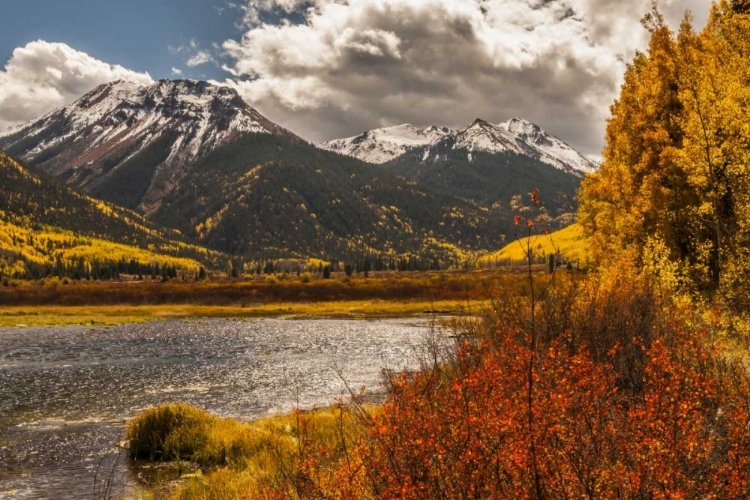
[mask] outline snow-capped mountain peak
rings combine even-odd
[[[456,132],[446,128],[434,126],[425,129],[421,129],[409,124],[402,124],[395,126],[375,129],[356,136],[327,142],[319,146],[324,149],[355,157],[371,163],[381,164],[392,160],[402,155],[411,149],[431,145]]]
[[[183,167],[233,139],[247,133],[283,135],[298,140],[297,136],[268,120],[242,100],[235,89],[194,80],[164,80],[145,86],[139,86],[127,81],[117,81],[100,85],[70,105],[57,109],[38,119],[0,134],[0,147],[24,160],[74,184],[89,185],[109,175],[144,153],[144,161],[153,177],[141,207],[147,211],[153,208],[163,196],[180,177]]]
[[[547,133],[539,125],[516,117],[499,124],[494,124],[478,117],[471,125],[459,131],[433,126],[426,129],[420,129],[411,125],[402,125],[372,130],[355,137],[335,140],[320,144],[321,148],[358,158],[368,162],[381,164],[392,160],[415,148],[429,148],[422,156],[426,159],[432,156],[429,149],[444,141],[451,140],[453,150],[466,150],[470,160],[476,152],[495,154],[509,152],[528,156],[576,175],[594,171],[595,165],[561,140]]]
[[[474,152],[479,151],[494,153],[499,153],[509,151],[521,154],[523,153],[520,147],[516,144],[513,136],[506,133],[505,130],[478,117],[470,126],[456,134],[453,149],[466,149],[470,154]]]
[[[548,133],[534,123],[518,118],[513,118],[508,121],[497,125],[501,128],[521,139],[540,153],[540,160],[563,169],[571,168],[579,172],[586,173],[594,172],[597,168],[596,164],[584,157],[580,153],[558,138]]]
[[[183,135],[179,147],[188,146],[193,156],[211,149],[231,135],[244,132],[277,133],[285,131],[266,119],[243,101],[234,89],[193,80],[161,80],[149,86],[140,87],[130,82],[120,80],[99,86],[68,106],[55,110],[36,120],[2,133],[0,137],[9,138],[6,148],[13,148],[12,136],[22,135],[24,139],[39,136],[37,144],[23,155],[25,159],[30,160],[49,149],[75,136],[78,142],[82,133],[89,145],[85,152],[111,141],[119,143],[141,140],[144,146],[161,136],[165,131],[175,129]],[[46,133],[51,128],[59,129],[59,133],[53,134]]]

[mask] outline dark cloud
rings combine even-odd
[[[647,38],[639,19],[649,10],[650,0],[400,0],[299,1],[295,0],[252,1],[248,11],[256,15],[264,9],[281,9],[303,15],[304,23],[251,23],[242,40],[225,42],[224,49],[233,62],[228,68],[235,77],[227,83],[238,86],[244,97],[270,117],[315,142],[355,134],[369,128],[406,122],[418,125],[465,126],[478,116],[496,122],[515,116],[531,119],[590,155],[600,152],[608,109],[619,87],[626,63],[637,49],[644,48]],[[686,2],[662,2],[669,23],[677,26],[685,8],[706,12],[711,0],[690,0]]]

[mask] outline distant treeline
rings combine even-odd
[[[118,280],[122,274],[126,274],[140,277],[149,276],[153,279],[159,277],[165,280],[178,277],[178,270],[175,266],[164,263],[142,263],[135,259],[127,260],[123,259],[117,262],[104,262],[97,260],[90,261],[83,258],[66,260],[58,256],[53,264],[46,263],[42,264],[35,262],[24,255],[19,254],[14,256],[7,256],[1,259],[11,265],[5,266],[0,266],[0,278],[35,280],[49,277],[66,278],[77,280]],[[12,265],[17,263],[23,263],[22,266]]]
[[[278,279],[269,280],[256,278],[241,280],[226,280],[212,281],[211,277],[197,282],[178,279],[165,282],[161,280],[134,282],[70,281],[66,285],[56,280],[45,284],[12,283],[8,286],[0,286],[0,305],[140,305],[155,304],[248,305],[277,302],[297,302],[355,300],[465,300],[468,302],[484,300],[496,289],[516,289],[520,292],[524,285],[521,272],[493,271],[474,271],[470,272],[437,272],[413,273],[383,272],[370,277],[325,279],[303,280],[293,276],[277,275]]]

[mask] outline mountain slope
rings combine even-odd
[[[576,208],[576,195],[581,179],[577,176],[555,168],[543,162],[512,152],[489,153],[481,151],[474,152],[468,158],[464,150],[457,150],[454,146],[454,138],[448,138],[434,146],[414,150],[381,167],[426,189],[447,194],[473,202],[480,206],[494,207],[499,210],[509,210],[513,196],[528,194],[535,189],[539,190],[543,204],[555,222],[554,227],[561,227],[573,221]]]
[[[434,127],[422,129],[407,125],[372,130],[359,136],[331,141],[321,144],[320,148],[355,157],[371,163],[383,164],[394,160],[410,151],[435,146],[441,142],[450,141],[454,149],[462,150],[469,160],[478,152],[489,153],[502,153],[511,152],[537,160],[574,175],[581,175],[595,170],[595,165],[561,140],[549,134],[533,123],[516,118],[500,124],[494,124],[478,119],[468,127],[459,131]]]
[[[370,253],[455,255],[497,248],[502,238],[512,234],[511,198],[539,187],[555,218],[571,212],[580,174],[544,161],[541,145],[554,152],[556,143],[532,126],[514,122],[506,129],[480,121],[462,131],[433,128],[396,127],[362,136],[358,141],[343,141],[338,148],[350,147],[349,155],[367,155],[376,165],[314,147],[266,119],[242,101],[234,90],[191,80],[163,81],[141,88],[121,81],[99,87],[74,103],[0,136],[0,147],[27,158],[35,168],[51,174],[91,195],[141,212],[160,226],[178,228],[187,239],[217,250],[249,258],[307,257],[348,258]],[[396,156],[396,161],[381,163],[384,159]]]
[[[370,163],[379,164],[385,163],[404,154],[411,149],[430,145],[449,135],[455,134],[455,131],[446,128],[430,127],[426,129],[420,129],[408,124],[384,128],[365,132],[358,136],[330,141],[320,145],[321,149],[327,150],[354,157]]]
[[[189,259],[178,264],[195,267],[198,261],[205,263],[221,261],[220,254],[183,242],[179,233],[161,230],[138,214],[77,193],[61,183],[41,177],[32,173],[6,154],[0,152],[0,182],[4,189],[0,190],[0,222],[2,226],[0,246],[4,258],[13,257],[12,253],[20,252],[49,259],[55,256],[57,250],[69,250],[75,246],[82,253],[85,247],[91,247],[91,239],[119,244],[119,258],[131,248],[131,258],[145,258],[177,264],[172,258]],[[98,258],[103,261],[111,262],[114,257],[113,246],[103,249]],[[41,237],[45,241],[43,246],[37,245]]]
[[[530,247],[537,258],[543,258],[551,254],[558,254],[564,259],[581,268],[588,267],[590,261],[589,250],[589,242],[584,235],[583,228],[576,223],[548,235],[540,234],[533,235],[529,241],[524,237],[509,243],[499,251],[483,257],[478,260],[478,264],[485,266],[495,265],[509,262],[522,263],[527,259],[526,251]]]
[[[474,204],[418,187],[394,176],[383,169],[348,157],[327,152],[306,144],[292,142],[282,137],[255,134],[221,147],[196,165],[177,188],[167,196],[153,217],[160,223],[176,227],[204,244],[230,253],[259,256],[325,256],[344,259],[370,252],[416,253],[438,251],[445,253],[495,248],[501,240],[500,233],[510,230],[510,216],[494,217],[489,211]]]
[[[0,149],[96,197],[148,213],[157,208],[165,194],[171,190],[195,161],[204,157],[216,148],[248,133],[259,133],[284,136],[291,140],[302,141],[292,133],[272,123],[243,101],[233,89],[190,80],[162,80],[152,85],[143,87],[120,81],[100,86],[70,105],[52,112],[39,119],[0,134]]]

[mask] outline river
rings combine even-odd
[[[295,405],[304,408],[327,405],[346,392],[343,378],[353,388],[379,389],[383,368],[400,370],[418,367],[419,352],[430,332],[427,320],[299,320],[267,319],[251,320],[215,319],[182,321],[178,320],[111,327],[29,327],[0,329],[0,499],[11,498],[92,498],[96,496],[95,476],[108,478],[110,470],[117,490],[138,487],[140,470],[132,465],[116,447],[122,440],[126,421],[142,409],[165,402],[186,402],[222,416],[249,419],[289,412]]]

